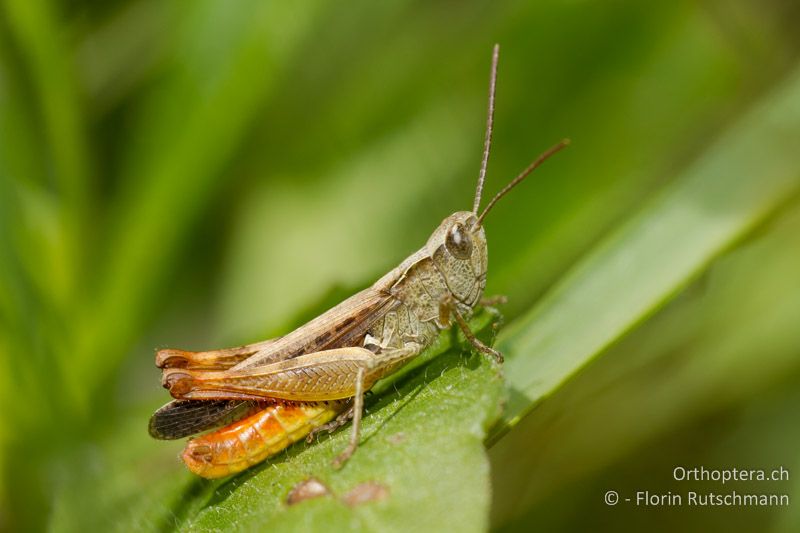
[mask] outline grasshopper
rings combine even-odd
[[[357,448],[365,394],[380,379],[398,370],[435,341],[440,331],[451,327],[454,321],[473,348],[502,362],[502,354],[478,340],[468,327],[467,320],[482,299],[487,273],[487,245],[483,222],[494,205],[544,161],[570,143],[566,139],[547,150],[510,182],[479,212],[492,138],[499,46],[494,46],[491,65],[487,119],[481,164],[472,211],[457,211],[443,220],[423,246],[372,285],[285,336],[235,348],[197,352],[169,349],[157,351],[156,366],[162,369],[162,384],[175,399],[158,410],[150,420],[150,434],[158,439],[176,439],[224,426],[188,442],[182,457],[188,468],[200,476],[212,478],[233,474],[274,455],[296,441],[325,430],[331,431],[353,419],[348,445],[333,461],[337,468],[350,458]]]

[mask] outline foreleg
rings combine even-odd
[[[449,316],[453,316],[468,342],[477,350],[484,354],[492,356],[498,363],[503,363],[503,357],[501,353],[486,345],[478,339],[470,329],[469,326],[453,301],[451,296],[442,301],[440,305],[440,321],[444,324],[449,324]]]

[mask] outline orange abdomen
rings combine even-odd
[[[330,401],[326,402],[306,403],[284,402],[271,405],[227,426],[193,439],[188,442],[182,456],[183,461],[193,473],[206,478],[218,478],[237,473],[266,459],[285,449],[291,444],[304,438],[311,430],[328,422],[344,409],[347,401]]]

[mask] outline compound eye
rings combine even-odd
[[[446,247],[449,252],[458,259],[467,259],[471,256],[472,248],[472,243],[471,238],[468,232],[462,224],[458,223],[451,227],[447,234],[445,242]]]

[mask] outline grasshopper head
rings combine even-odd
[[[443,276],[452,295],[460,303],[473,308],[479,300],[485,288],[488,256],[485,233],[474,212],[461,211],[448,216],[433,233],[427,242],[426,247],[430,256]]]
[[[449,290],[459,303],[473,308],[479,301],[485,287],[487,267],[487,245],[483,224],[484,220],[495,204],[548,158],[568,145],[570,141],[566,138],[544,152],[490,200],[483,210],[479,212],[491,145],[494,114],[497,70],[499,46],[495,45],[493,49],[490,77],[488,111],[483,153],[472,211],[457,211],[445,219],[430,237],[426,246],[428,253],[445,279]]]

